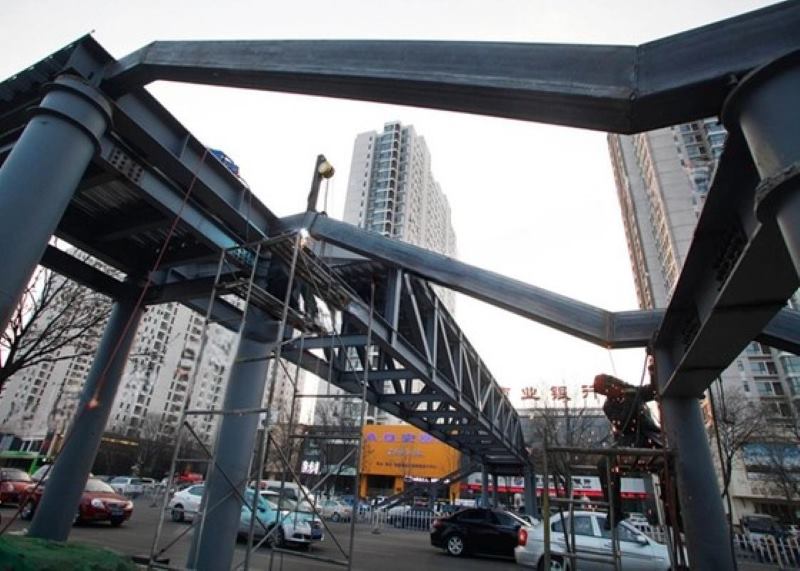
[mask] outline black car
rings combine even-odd
[[[477,508],[469,508],[458,512],[449,517],[435,520],[431,534],[431,544],[436,547],[443,548],[452,556],[461,556],[472,553],[513,557],[515,548],[518,544],[518,530],[527,524],[512,513],[499,509]]]

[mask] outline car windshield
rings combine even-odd
[[[88,492],[103,493],[115,493],[113,489],[106,483],[96,479],[88,479],[84,491]]]
[[[767,518],[752,518],[746,522],[746,525],[750,531],[759,532],[771,532],[779,527],[775,521],[771,519]]]
[[[530,524],[524,520],[516,515],[510,512],[503,511],[499,511],[494,513],[501,525],[514,526],[514,525],[525,526]]]
[[[279,496],[274,494],[268,494],[262,493],[261,495],[264,500],[266,500],[273,509],[278,509],[280,502],[280,509],[285,510],[293,510],[296,508],[296,504],[292,499],[284,497],[281,501]]]
[[[22,470],[16,469],[5,469],[0,472],[0,480],[6,480],[24,482],[31,482],[32,480],[29,474]]]

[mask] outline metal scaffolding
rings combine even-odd
[[[213,451],[208,448],[193,429],[191,418],[198,416],[259,416],[258,443],[245,483],[253,492],[251,502],[240,491],[242,482],[236,482],[223,472],[229,495],[234,495],[250,513],[244,559],[234,565],[233,569],[250,569],[253,552],[266,543],[271,547],[269,568],[273,568],[277,555],[303,557],[351,568],[354,543],[355,509],[350,521],[348,542],[340,541],[320,513],[313,496],[334,472],[330,472],[306,492],[294,467],[291,440],[307,438],[305,434],[297,433],[297,411],[300,399],[311,398],[360,399],[359,430],[352,449],[341,459],[337,467],[355,456],[354,490],[358,490],[362,452],[362,434],[366,416],[366,391],[370,367],[357,355],[350,358],[346,368],[355,373],[362,372],[361,392],[357,394],[306,394],[301,392],[299,380],[301,360],[297,362],[292,376],[282,356],[283,348],[291,343],[303,353],[307,334],[325,335],[331,339],[331,351],[335,346],[346,347],[337,328],[335,314],[353,294],[341,279],[319,262],[306,246],[306,238],[300,231],[257,242],[221,250],[203,327],[197,363],[202,363],[212,325],[221,323],[215,317],[214,304],[229,303],[240,309],[243,317],[238,323],[235,347],[241,343],[252,306],[271,316],[279,316],[277,342],[269,354],[255,357],[236,357],[237,362],[270,361],[269,381],[261,398],[262,406],[244,409],[191,409],[193,394],[201,369],[196,366],[188,383],[170,467],[170,479],[165,491],[148,561],[149,568],[176,568],[165,564],[164,554],[192,530],[202,538],[207,519],[220,504],[210,504],[205,493],[199,510],[188,528],[162,545],[163,524],[180,462],[205,463],[218,469],[217,453],[220,447],[219,437]],[[284,507],[284,487],[288,481],[293,482],[340,552],[341,558],[330,558],[282,549],[281,515]],[[265,523],[258,515],[259,492],[271,453],[278,458],[282,473],[275,522]],[[282,441],[274,433],[282,417],[274,403],[280,368],[292,385],[291,405]],[[276,265],[287,269],[283,299],[279,298],[271,284],[261,284],[264,264],[268,264],[274,277]],[[200,458],[181,458],[180,451],[188,438],[199,446],[205,455]],[[323,324],[317,306],[320,301],[327,306],[327,324]],[[372,327],[367,327],[366,352],[364,358],[368,361]],[[199,542],[194,541],[190,558],[196,558]],[[374,286],[370,302],[370,320],[374,310]],[[321,377],[324,373],[317,369],[316,374]],[[335,435],[321,438],[340,438]]]
[[[618,571],[622,568],[622,557],[620,548],[617,515],[613,500],[614,494],[619,494],[614,476],[633,472],[654,470],[653,463],[658,463],[657,469],[665,485],[664,498],[667,508],[667,531],[664,535],[672,569],[688,569],[676,506],[677,495],[673,485],[673,455],[670,450],[664,449],[617,447],[604,448],[592,447],[550,446],[545,442],[543,449],[543,464],[542,521],[544,537],[544,568],[548,570],[554,557],[569,559],[569,569],[577,569],[579,560],[611,565]],[[583,497],[576,497],[571,473],[566,476],[564,498],[558,497],[559,483],[554,479],[555,498],[550,498],[551,455],[575,455],[603,456],[602,466],[572,466],[568,459],[563,465],[584,471],[594,468],[606,472],[600,475],[607,483],[607,499],[598,501]],[[573,514],[576,505],[588,505],[592,509],[606,510],[611,538],[611,556],[607,557],[579,550],[577,545]],[[550,517],[552,503],[558,511],[564,540],[564,552],[556,557],[552,553]],[[663,499],[655,496],[656,503]],[[565,518],[565,508],[569,515]]]

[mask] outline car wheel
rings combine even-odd
[[[172,509],[171,513],[171,517],[172,521],[176,522],[180,522],[184,521],[184,511],[182,505],[178,504]]]
[[[271,548],[280,548],[284,546],[285,542],[285,537],[282,526],[278,526],[277,530],[268,537],[268,543]]]
[[[453,534],[447,538],[446,543],[446,550],[448,554],[455,557],[459,557],[464,555],[466,551],[466,546],[464,540],[462,536],[458,534]]]
[[[335,522],[336,522],[340,521],[341,517],[338,513],[335,512],[331,517],[331,520]]]
[[[73,521],[73,525],[79,525],[83,523],[82,518],[81,520],[80,510],[78,510],[75,515]]]
[[[33,500],[29,500],[24,506],[19,516],[24,520],[31,520],[34,514],[36,506]]]

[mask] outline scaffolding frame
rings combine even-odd
[[[244,560],[233,565],[233,569],[249,569],[253,552],[266,542],[271,546],[269,569],[273,568],[276,552],[282,558],[284,554],[332,564],[352,569],[361,462],[363,455],[363,428],[365,424],[372,326],[375,307],[375,283],[371,288],[365,357],[360,394],[301,394],[298,383],[301,363],[297,361],[293,381],[281,357],[282,348],[288,343],[299,341],[301,353],[307,332],[325,333],[331,336],[331,352],[338,343],[343,350],[347,347],[336,328],[335,312],[343,310],[354,292],[326,266],[306,250],[304,234],[301,230],[221,250],[202,329],[201,342],[194,369],[187,385],[170,466],[169,476],[147,564],[150,569],[177,569],[164,563],[162,556],[193,529],[202,535],[207,515],[220,504],[207,506],[205,493],[191,524],[164,546],[160,545],[171,492],[175,483],[178,462],[206,463],[216,467],[230,488],[227,497],[234,493],[249,511],[250,517]],[[356,457],[354,480],[355,500],[350,523],[347,550],[343,547],[309,495],[315,493],[334,472],[329,472],[307,492],[292,464],[291,447],[288,457],[280,447],[295,438],[308,438],[308,435],[295,435],[298,400],[306,398],[344,398],[361,399],[357,438],[351,438],[354,447],[337,463],[336,470],[352,456]],[[248,311],[252,303],[267,315],[280,314],[277,341],[269,354],[241,361],[272,360],[265,388],[268,402],[262,407],[232,410],[191,408],[192,399],[209,337],[209,326],[223,322],[213,318],[215,302],[233,296],[242,316],[235,334],[234,346],[238,348],[246,326]],[[210,451],[189,422],[190,416],[219,415],[262,415],[255,459],[257,465],[251,504],[217,464],[217,445]],[[281,527],[280,521],[287,477],[291,477],[309,506],[341,553],[343,560],[280,549],[272,538]],[[268,526],[257,516],[261,485],[271,449],[277,452],[283,470],[275,522]],[[271,429],[277,424],[271,416],[278,375],[278,367],[282,367],[293,389],[285,443],[278,443]],[[314,296],[326,304],[330,319],[330,331],[326,331],[307,311],[291,307],[295,281],[312,286]],[[280,262],[287,266],[289,271],[283,300],[256,284],[259,263],[268,255],[272,257],[269,263]],[[182,458],[179,453],[185,441],[185,433],[189,434],[205,454],[205,458]],[[256,521],[263,529],[264,535],[255,543]],[[299,337],[287,336],[287,327],[301,332]],[[252,480],[252,460],[247,481]],[[340,438],[339,434],[321,438]]]
[[[570,560],[570,569],[578,569],[577,561],[582,560],[613,565],[615,571],[620,571],[622,555],[619,541],[618,524],[613,506],[612,494],[621,492],[613,489],[614,481],[612,477],[614,469],[619,470],[620,466],[616,461],[623,457],[635,458],[630,468],[635,469],[640,458],[650,458],[649,464],[658,459],[662,459],[669,509],[665,538],[672,569],[679,569],[681,565],[686,565],[675,504],[677,496],[672,485],[673,451],[666,449],[621,447],[599,448],[589,447],[549,446],[546,439],[543,450],[543,477],[542,518],[544,541],[544,568],[549,570],[553,556],[551,543],[550,514],[551,502],[558,507],[565,547],[564,553],[557,556]],[[558,498],[558,483],[554,481],[556,497],[550,498],[549,488],[550,476],[550,465],[549,458],[550,454],[577,454],[607,457],[604,467],[606,474],[608,501],[600,501],[575,497],[571,475],[567,479],[565,492],[566,498]],[[606,515],[610,527],[612,552],[611,558],[580,552],[577,547],[573,513],[576,504],[588,505],[607,510]],[[569,532],[564,524],[564,506],[568,507]],[[660,502],[660,497],[655,497],[656,502]],[[612,469],[612,463],[617,464]]]

